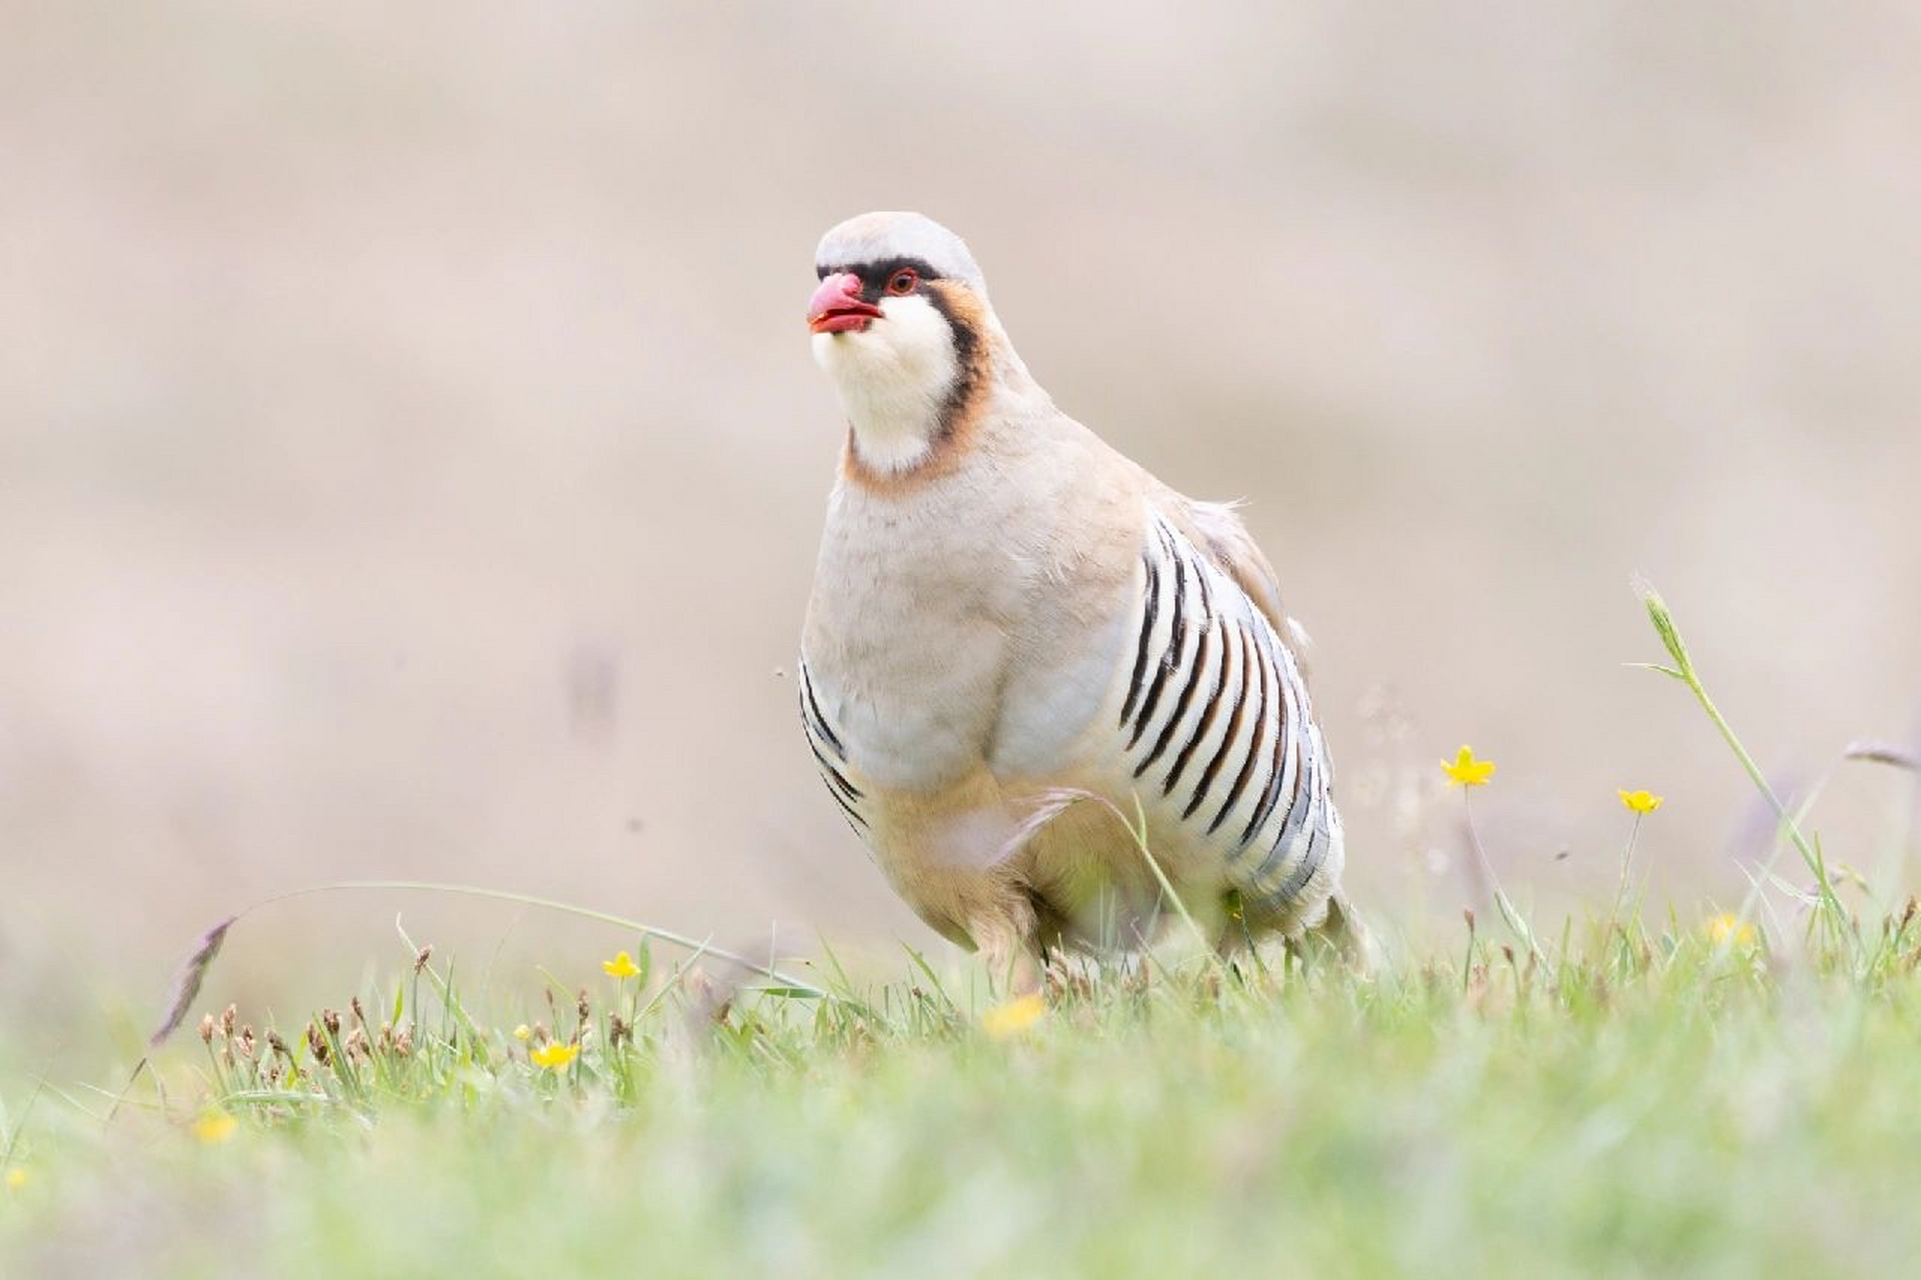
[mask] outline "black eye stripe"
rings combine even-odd
[[[862,263],[817,265],[817,278],[824,279],[831,274],[850,272],[858,276],[867,290],[884,290],[895,274],[904,269],[914,270],[922,281],[943,279],[942,274],[924,260],[917,257],[899,256]]]

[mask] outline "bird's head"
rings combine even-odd
[[[851,219],[827,231],[816,252],[817,286],[809,303],[807,319],[816,360],[834,381],[853,430],[854,448],[862,464],[881,472],[905,472],[927,458],[976,403],[1006,343],[987,301],[984,278],[960,236],[916,212],[875,212]]]

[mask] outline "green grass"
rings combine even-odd
[[[1921,1243],[1911,1204],[1921,1185],[1921,981],[1913,973],[1921,924],[1889,924],[1865,978],[1837,959],[1776,975],[1761,944],[1717,950],[1699,930],[1654,936],[1599,929],[1532,974],[1484,937],[1454,956],[1359,983],[1331,964],[1216,976],[1200,964],[1109,974],[1061,994],[1034,1025],[999,1038],[925,976],[856,995],[832,982],[826,999],[745,993],[716,1021],[666,978],[592,981],[583,1052],[562,1072],[531,1066],[529,1044],[437,988],[433,963],[370,998],[371,1054],[344,1049],[356,1020],[312,1024],[332,1063],[321,1067],[302,1028],[281,1028],[289,1056],[274,1055],[258,1028],[251,1062],[222,1031],[169,1053],[164,1107],[150,1084],[136,1087],[109,1122],[106,1097],[12,1099],[13,1166],[28,1174],[0,1208],[0,1255],[24,1271],[296,1275],[666,1268],[692,1274],[1266,1271],[1458,1274],[1641,1272],[1834,1274],[1902,1270]],[[554,1004],[563,1040],[583,1031],[570,998]],[[408,1051],[379,1035],[398,998]],[[635,1026],[632,1042],[610,1043],[614,1012]]]
[[[195,1014],[131,1086],[106,1090],[0,1074],[0,1275],[847,1274],[1903,1274],[1921,1250],[1921,976],[1921,924],[1911,902],[1887,917],[1832,878],[1820,845],[1777,800],[1785,841],[1805,861],[1813,887],[1788,893],[1765,867],[1743,912],[1763,928],[1671,918],[1656,930],[1611,903],[1556,934],[1504,907],[1450,944],[1394,956],[1361,979],[1327,956],[1220,964],[1177,949],[1069,979],[1025,1026],[974,968],[943,976],[913,956],[893,982],[862,984],[829,959],[724,992],[665,959],[674,936],[630,931],[641,973],[567,975],[529,1009],[465,996],[449,962],[427,954],[293,1026]],[[1677,667],[1746,768],[1752,762],[1708,697],[1657,597],[1648,606]],[[544,1043],[579,1051],[556,1070],[535,1060]]]

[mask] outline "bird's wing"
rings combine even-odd
[[[1261,915],[1308,911],[1338,879],[1343,847],[1338,815],[1330,799],[1331,767],[1294,649],[1242,575],[1253,572],[1253,560],[1224,560],[1213,539],[1179,526],[1158,506],[1150,511],[1140,586],[1127,634],[1134,638],[1117,728],[1119,754],[1135,792],[1160,830],[1223,858],[1226,879]],[[1244,552],[1266,565],[1226,508],[1202,508],[1219,538],[1223,516]],[[1273,599],[1270,574],[1264,584]]]
[[[1234,581],[1286,642],[1304,668],[1309,639],[1303,627],[1286,613],[1275,571],[1238,514],[1236,503],[1210,502],[1191,499],[1164,487],[1152,499],[1155,509],[1178,528]]]

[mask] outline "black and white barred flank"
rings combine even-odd
[[[821,776],[828,790],[857,832],[865,832],[869,822],[858,809],[865,794],[844,775],[847,764],[844,746],[823,715],[804,659],[798,663],[800,708],[802,723]]]
[[[1144,582],[1137,605],[1138,636],[1118,725],[1142,800],[1171,810],[1196,839],[1223,851],[1231,880],[1254,905],[1281,905],[1292,901],[1310,881],[1340,835],[1339,820],[1328,797],[1330,766],[1295,658],[1272,626],[1236,583],[1167,522],[1155,515],[1143,554]]]

